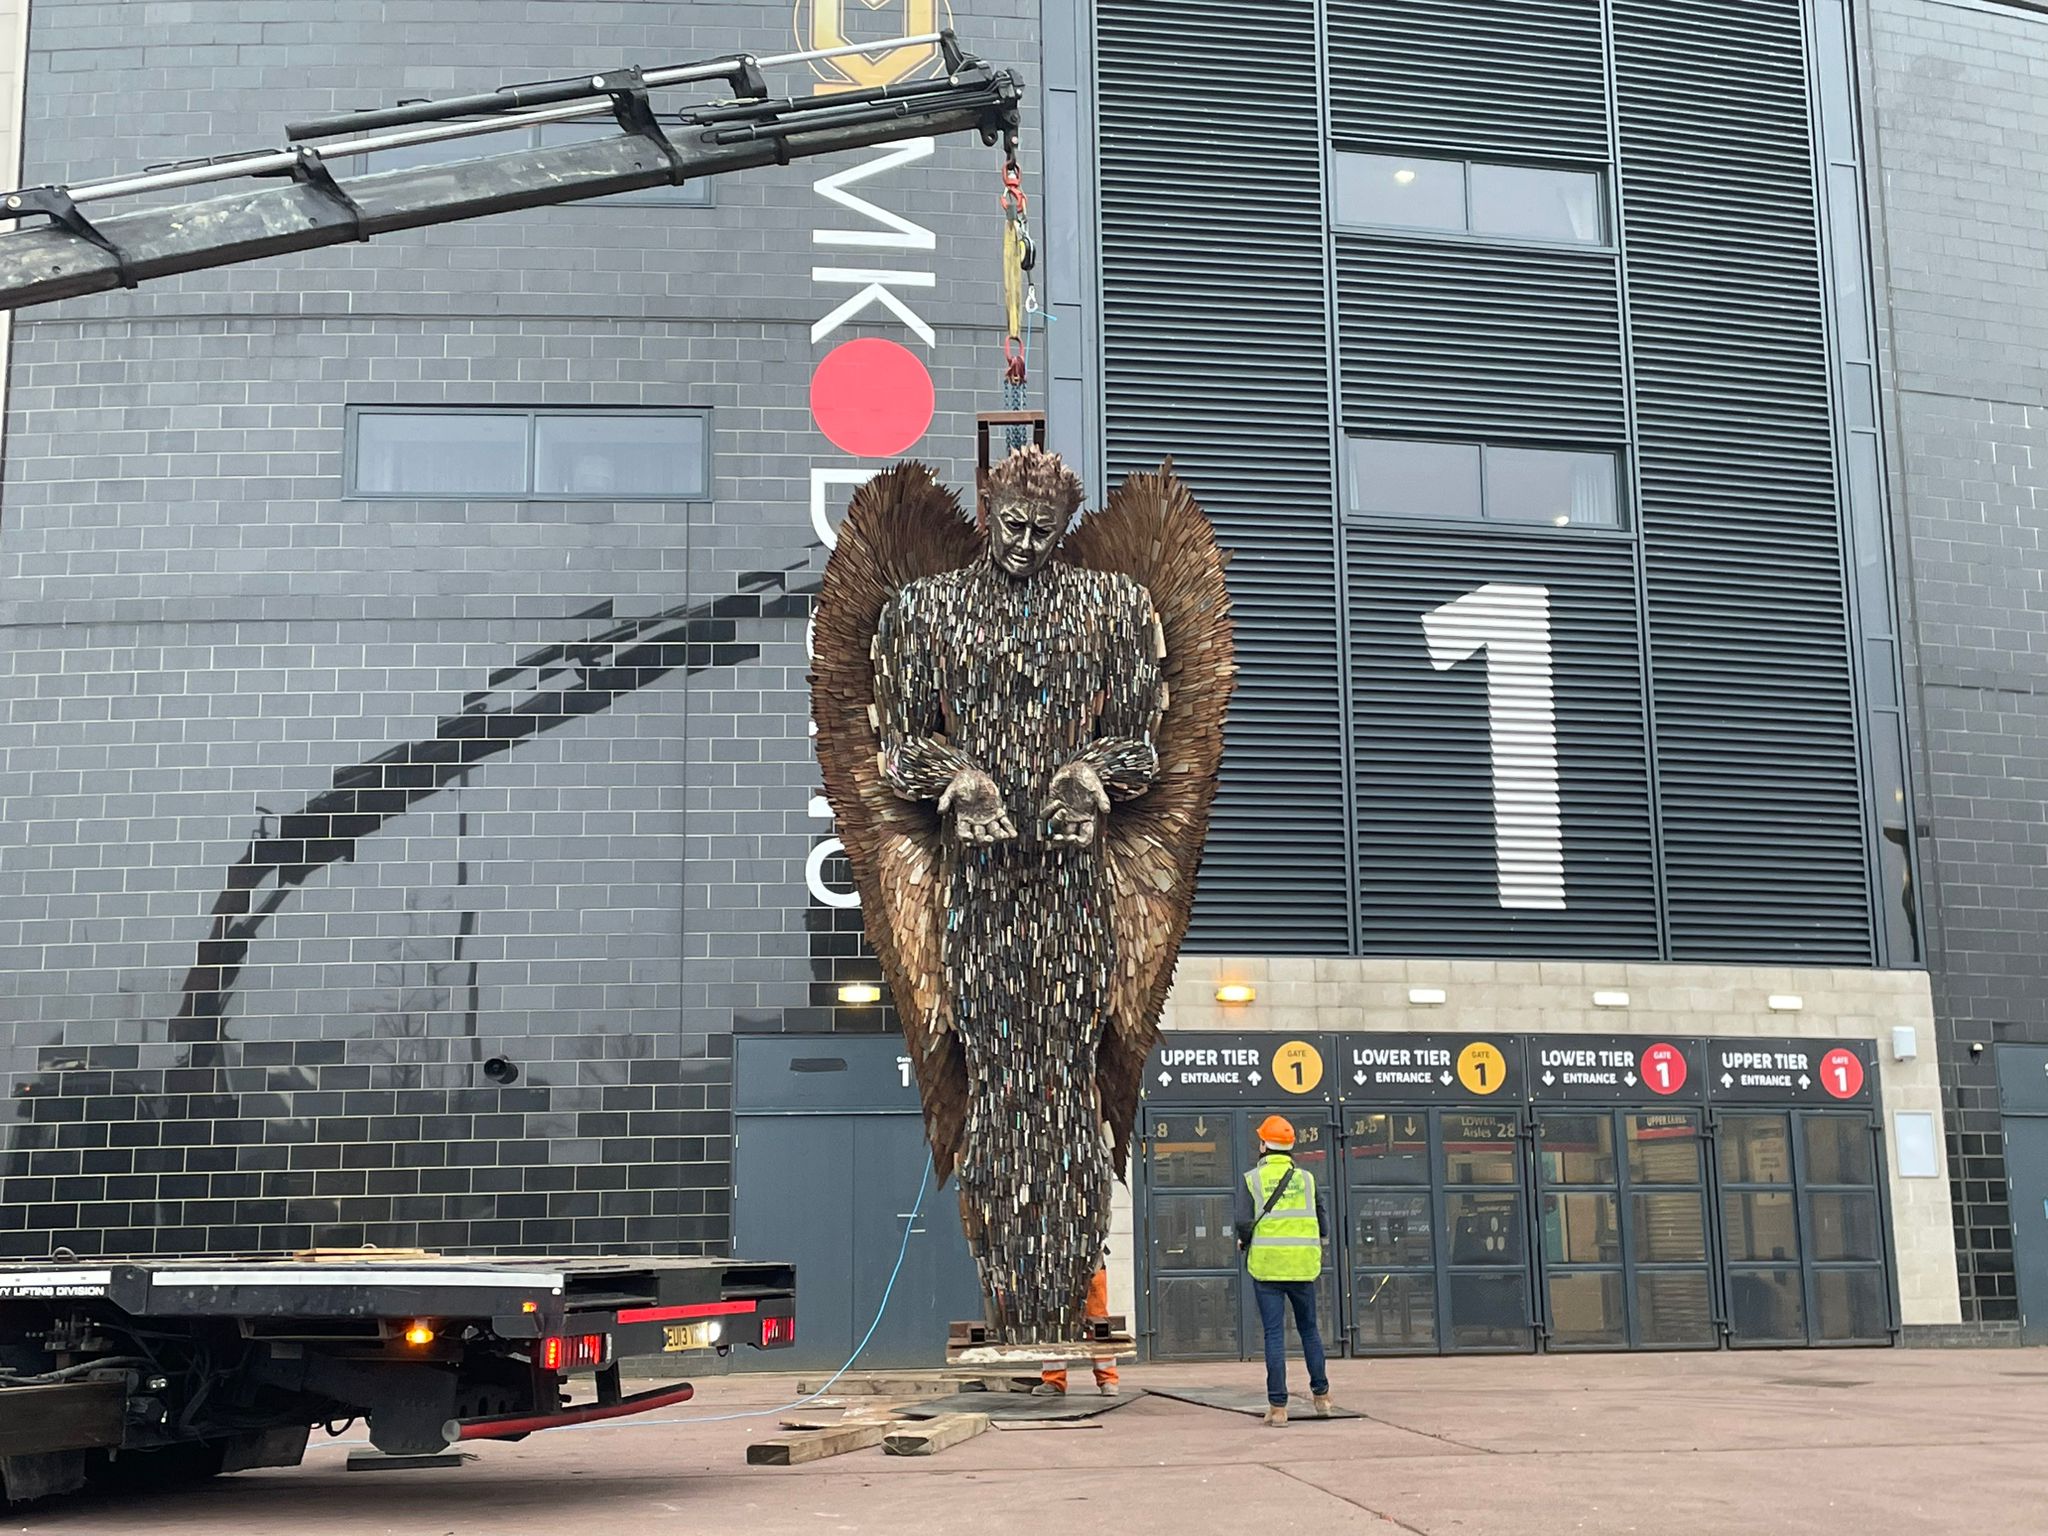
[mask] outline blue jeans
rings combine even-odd
[[[1312,1394],[1323,1395],[1329,1391],[1325,1353],[1316,1319],[1316,1284],[1312,1281],[1270,1281],[1252,1279],[1263,1328],[1269,1405],[1284,1406],[1289,1399],[1286,1384],[1285,1313],[1291,1304],[1297,1332],[1301,1338]]]

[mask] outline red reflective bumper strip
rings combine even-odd
[[[618,1323],[651,1322],[755,1313],[759,1307],[756,1300],[714,1302],[662,1307],[622,1309],[617,1314]]]
[[[506,1415],[470,1420],[450,1420],[443,1424],[443,1439],[451,1444],[469,1440],[492,1439],[628,1416],[689,1401],[695,1392],[688,1383],[623,1398],[614,1404],[595,1404],[548,1413]]]

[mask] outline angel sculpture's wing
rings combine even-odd
[[[1106,844],[1118,965],[1096,1067],[1099,1096],[1118,1171],[1125,1169],[1146,1059],[1158,1036],[1158,1024],[1192,907],[1196,878],[1222,756],[1224,719],[1235,676],[1233,636],[1224,570],[1228,555],[1218,548],[1208,520],[1168,460],[1157,473],[1129,475],[1100,512],[1090,515],[1065,541],[1066,554],[1079,566],[1128,574],[1147,588],[1164,634],[1164,706],[1155,737],[1160,772],[1149,793],[1118,805],[1107,820]]]
[[[931,803],[900,798],[883,779],[879,759],[873,647],[882,610],[907,582],[968,565],[980,551],[980,540],[957,500],[922,463],[902,463],[878,475],[856,491],[824,571],[813,632],[812,707],[825,792],[855,877],[868,937],[882,964],[915,1070],[936,1169],[942,1183],[956,1165],[967,1108],[968,1076],[943,985],[941,938],[944,905],[940,817]]]

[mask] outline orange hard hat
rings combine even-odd
[[[1296,1130],[1289,1120],[1277,1114],[1268,1116],[1257,1128],[1257,1135],[1262,1144],[1283,1148],[1291,1148],[1296,1142]]]

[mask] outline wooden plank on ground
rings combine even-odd
[[[746,1463],[761,1466],[794,1466],[871,1447],[883,1441],[892,1426],[886,1421],[877,1420],[795,1432],[768,1438],[749,1445]]]
[[[852,1396],[888,1396],[947,1395],[957,1390],[957,1380],[935,1372],[929,1375],[847,1375],[832,1385],[835,1395]],[[825,1384],[825,1379],[800,1380],[795,1384],[799,1396],[821,1391]]]
[[[828,1410],[824,1412],[804,1411],[779,1420],[779,1427],[785,1430],[815,1430],[836,1428],[850,1423],[891,1422],[899,1417],[907,1401],[897,1398],[864,1400],[849,1404],[841,1411]]]
[[[886,1454],[905,1456],[931,1455],[979,1435],[989,1429],[990,1416],[980,1413],[958,1413],[944,1415],[928,1420],[894,1426],[881,1440]]]

